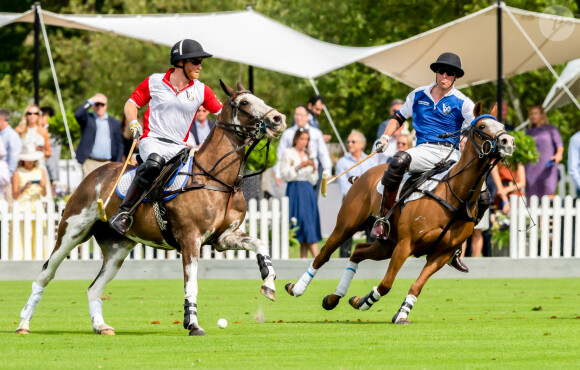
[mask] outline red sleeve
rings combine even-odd
[[[204,94],[204,98],[203,107],[207,109],[209,112],[214,113],[218,113],[222,108],[222,104],[218,99],[212,89],[206,85],[205,84]]]
[[[136,89],[132,94],[130,98],[140,108],[148,104],[151,98],[150,94],[149,85],[149,77],[147,77]]]

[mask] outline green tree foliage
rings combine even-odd
[[[488,0],[441,1],[413,0],[405,2],[390,0],[377,1],[373,0],[315,2],[304,0],[202,0],[194,1],[168,0],[51,0],[41,3],[44,9],[58,13],[143,14],[199,13],[244,10],[248,4],[255,10],[298,31],[323,41],[350,46],[373,46],[403,40],[484,8],[495,2]],[[66,109],[72,110],[98,91],[109,96],[109,113],[120,119],[126,100],[139,83],[150,74],[167,70],[170,48],[106,33],[91,32],[48,26],[48,33]],[[355,63],[318,78],[316,82],[343,138],[353,129],[361,130],[370,141],[374,141],[378,124],[388,118],[389,104],[393,98],[404,98],[412,89],[362,64]],[[33,97],[32,64],[32,24],[13,24],[0,29],[0,105],[12,111],[20,111]],[[304,104],[314,92],[307,80],[255,68],[255,94],[290,117],[295,105]],[[526,107],[541,103],[554,80],[547,68],[506,79],[506,97],[510,104],[507,121],[517,126],[527,116]],[[232,86],[237,80],[247,84],[247,66],[223,60],[213,59],[206,62],[200,78],[224,98],[217,84],[220,78]],[[577,109],[570,105],[549,113],[549,120],[560,129],[566,146],[571,135],[580,129]],[[46,52],[42,44],[41,104],[57,107],[52,78]],[[495,100],[496,87],[493,82],[463,89],[475,101],[480,100],[489,108]],[[539,12],[556,3],[552,0],[508,0],[508,6]],[[0,10],[17,12],[29,9],[33,0],[5,2]],[[565,0],[557,3],[578,14],[578,1]],[[326,117],[320,116],[321,128],[328,133],[332,132]],[[231,29],[232,36],[243,37],[243,30]],[[309,58],[308,54],[297,54],[295,58]],[[565,65],[557,65],[555,70],[560,73]]]

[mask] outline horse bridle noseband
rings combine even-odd
[[[254,125],[241,125],[228,122],[216,121],[217,126],[225,130],[236,133],[239,136],[245,139],[249,137],[254,140],[256,140],[262,135],[266,133],[267,125],[264,120],[269,113],[275,110],[275,108],[273,108],[258,117],[243,109],[238,105],[234,104],[233,99],[228,98],[228,102],[233,111],[235,111],[243,113],[250,117],[256,124]],[[249,94],[253,95],[251,91],[247,90],[244,90],[237,92],[238,95]]]

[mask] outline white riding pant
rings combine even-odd
[[[186,147],[185,143],[182,144],[165,142],[152,137],[147,137],[140,140],[139,145],[139,152],[142,160],[146,161],[149,156],[154,153],[159,155],[167,161],[174,157],[182,150]]]
[[[407,150],[407,153],[411,156],[412,160],[408,172],[424,172],[433,169],[437,163],[449,156],[448,160],[459,161],[460,153],[457,149],[441,145],[424,143]],[[448,154],[452,151],[451,155]]]

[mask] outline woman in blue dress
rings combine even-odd
[[[314,258],[318,253],[318,247],[317,243],[322,239],[321,232],[319,214],[316,194],[313,186],[318,182],[318,172],[314,160],[309,157],[308,147],[309,137],[307,129],[299,128],[293,138],[292,147],[285,150],[282,154],[280,167],[282,179],[288,183],[286,194],[289,199],[289,207],[291,220],[296,220],[297,231],[295,237],[301,244],[300,257],[305,259],[309,248]]]

